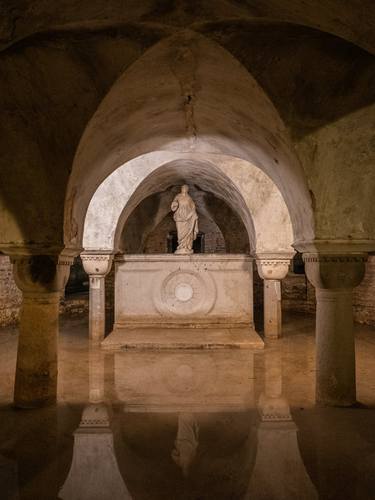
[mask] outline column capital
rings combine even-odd
[[[359,252],[351,253],[334,253],[312,252],[303,253],[303,259],[305,263],[305,270],[308,278],[315,288],[320,289],[350,289],[358,286],[364,277],[365,269],[365,264],[367,260],[367,254]]]
[[[265,280],[281,280],[285,278],[288,272],[290,263],[290,257],[280,258],[282,257],[274,258],[269,258],[257,257],[256,261],[258,272],[261,278]]]
[[[19,289],[25,294],[37,296],[39,294],[54,293],[58,294],[63,290],[69,277],[70,267],[73,261],[74,257],[63,252],[56,254],[33,254],[15,253],[11,255],[11,260],[13,264],[13,272],[15,281]]]
[[[259,399],[258,406],[258,410],[260,415],[261,421],[265,422],[269,422],[292,421],[292,419],[290,411],[290,407],[286,398],[281,395],[275,396],[269,396],[264,393],[262,393]]]
[[[104,277],[110,272],[113,260],[113,253],[86,252],[82,252],[81,255],[83,266],[87,274],[91,277],[95,276],[98,277]]]

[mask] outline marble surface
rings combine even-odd
[[[118,328],[105,339],[100,345],[105,349],[155,349],[159,350],[190,349],[204,350],[211,349],[264,349],[264,343],[260,336],[251,328],[192,328],[188,327],[182,328],[169,328],[165,329],[158,327],[153,328]]]
[[[154,255],[125,255],[116,257],[115,284],[115,322],[113,332],[103,343],[105,348],[146,346],[158,348],[174,347],[196,348],[201,344],[212,347],[239,347],[262,348],[263,343],[255,331],[253,323],[253,305],[252,278],[252,258],[245,255],[227,254],[220,255],[202,254],[184,255],[156,254]]]

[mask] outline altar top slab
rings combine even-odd
[[[165,253],[167,254],[119,254],[115,256],[115,261],[126,262],[148,261],[155,262],[169,262],[174,261],[178,262],[211,261],[217,262],[240,261],[251,261],[255,259],[251,256],[246,254],[203,254],[178,255]]]

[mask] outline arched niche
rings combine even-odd
[[[181,190],[178,184],[163,191],[157,192],[147,197],[133,210],[124,226],[120,239],[119,247],[125,254],[150,253],[156,253],[156,248],[159,249],[158,253],[165,253],[168,249],[168,237],[176,229],[170,208],[173,197]],[[250,249],[248,235],[245,227],[241,220],[225,201],[214,196],[211,192],[203,191],[195,185],[189,185],[189,192],[195,202],[199,220],[199,229],[204,235],[204,253],[216,253],[215,248],[223,252],[240,254],[244,253],[248,254]],[[217,234],[217,244],[214,244],[214,234]]]
[[[220,46],[200,35],[186,31],[162,41],[149,50],[121,76],[104,99],[88,125],[77,150],[66,197],[64,238],[67,247],[79,248],[89,243],[84,221],[90,218],[92,200],[113,174],[122,177],[122,169],[131,167],[132,173],[127,182],[133,186],[160,165],[178,159],[198,159],[216,165],[225,158],[231,158],[232,163],[244,161],[246,165],[256,166],[266,179],[271,180],[287,207],[294,232],[294,240],[311,240],[313,236],[313,220],[310,196],[303,171],[294,153],[284,126],[276,110],[263,90],[241,64]]]
[[[226,242],[222,233],[215,221],[209,218],[198,210],[197,212],[199,219],[199,231],[196,239],[193,243],[193,252],[199,254],[227,254]],[[168,214],[147,236],[142,247],[142,253],[149,254],[174,253],[178,245],[178,241],[176,227],[173,218]],[[236,252],[240,254],[245,252]]]

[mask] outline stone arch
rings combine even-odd
[[[117,251],[121,233],[128,217],[139,203],[148,196],[158,190],[163,190],[180,183],[196,184],[205,190],[226,201],[241,219],[248,232],[251,251],[255,254],[292,252],[293,231],[287,206],[277,187],[261,170],[245,161],[221,155],[215,155],[215,164],[205,160],[206,156],[189,154],[184,157],[170,153],[152,153],[130,161],[111,174],[96,191],[90,203],[85,220],[83,243],[85,250],[101,250],[107,252]]]
[[[242,160],[257,167],[275,184],[288,209],[293,227],[295,241],[308,241],[314,238],[313,219],[310,196],[303,171],[294,153],[284,126],[276,110],[263,91],[242,65],[220,46],[200,35],[186,31],[162,41],[150,49],[121,76],[104,99],[88,125],[76,153],[67,193],[65,208],[65,243],[68,248],[82,248],[84,220],[93,195],[110,174],[141,159],[151,162],[152,155],[170,155],[171,159],[189,154],[200,155],[214,164],[218,156],[231,157],[234,162]],[[146,170],[152,167],[150,162]]]

